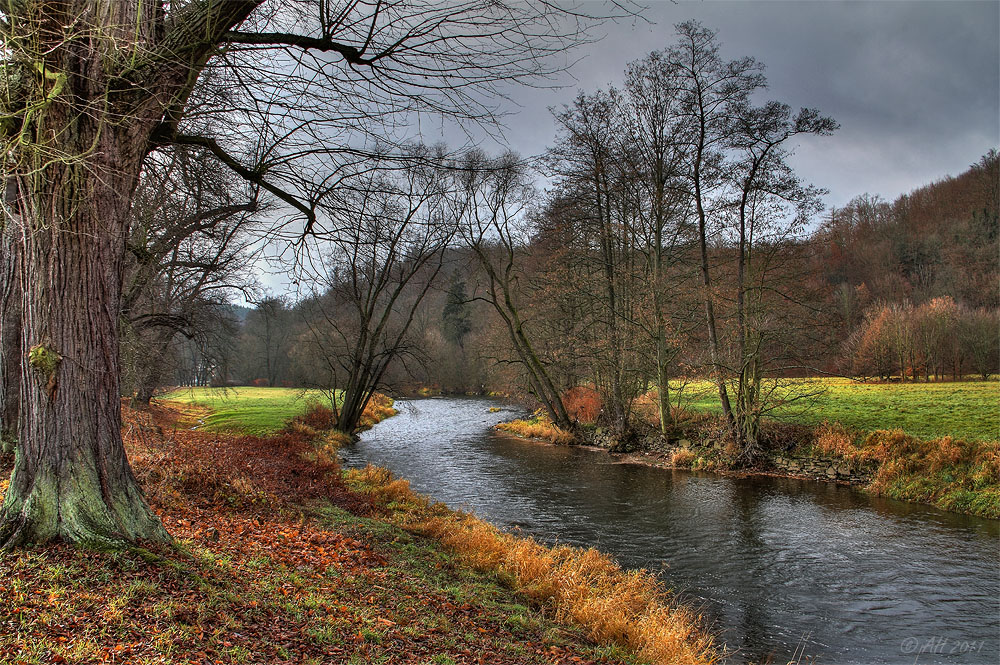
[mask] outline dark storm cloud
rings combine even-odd
[[[767,96],[797,106],[817,107],[842,125],[835,136],[800,142],[794,161],[803,177],[831,191],[826,203],[838,206],[864,191],[892,198],[931,181],[959,173],[1000,142],[1000,3],[994,2],[884,2],[872,3],[754,2],[654,3],[645,14],[653,24],[630,21],[603,26],[603,40],[584,48],[585,59],[573,67],[561,90],[514,91],[512,97],[524,107],[508,119],[504,138],[513,149],[528,154],[538,153],[551,142],[555,129],[546,107],[570,102],[577,89],[588,90],[621,82],[625,64],[674,42],[674,23],[693,18],[718,31],[724,57],[733,58],[751,55],[765,64],[770,87]]]

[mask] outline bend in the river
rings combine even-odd
[[[551,446],[525,441],[495,432],[490,426],[520,414],[486,399],[437,398],[398,402],[399,415],[378,425],[342,453],[348,465],[378,464],[411,481],[413,488],[453,507],[469,509],[497,525],[519,528],[540,540],[596,547],[614,555],[623,565],[656,571],[682,598],[700,607],[739,661],[784,663],[803,653],[821,663],[1000,663],[1000,577],[999,522],[949,513],[925,506],[873,498],[854,488],[806,480],[765,477],[738,478],[617,463],[613,457],[586,449]]]

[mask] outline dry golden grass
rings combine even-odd
[[[393,406],[394,400],[384,394],[375,392],[372,396],[365,408],[361,417],[358,429],[363,430],[369,429],[386,418],[396,415],[398,412]]]
[[[819,452],[828,455],[837,455],[849,460],[855,458],[859,450],[853,445],[851,433],[843,426],[838,423],[823,422],[816,430],[814,445]]]
[[[377,504],[384,507],[391,506],[398,508],[428,508],[430,504],[427,498],[412,491],[407,480],[394,478],[389,470],[369,464],[364,469],[349,469],[344,472],[345,480],[366,494],[371,495]]]
[[[700,628],[700,618],[688,608],[674,604],[658,580],[646,571],[623,571],[610,557],[595,550],[564,546],[546,547],[529,538],[513,536],[471,515],[453,511],[412,492],[406,480],[396,479],[386,470],[370,466],[364,469],[346,471],[345,478],[350,486],[373,497],[377,504],[390,510],[395,520],[410,530],[434,537],[460,556],[465,563],[480,571],[493,572],[509,583],[511,587],[538,603],[552,607],[558,621],[583,627],[594,642],[623,646],[644,661],[656,664],[702,665],[719,661],[722,655],[711,637]]]
[[[697,456],[690,450],[685,448],[681,448],[673,451],[671,455],[671,465],[678,467],[691,467]]]
[[[511,433],[524,438],[530,438],[541,439],[554,444],[567,445],[573,443],[575,439],[573,435],[553,424],[544,416],[537,415],[529,420],[516,420],[495,425],[497,429]]]
[[[335,430],[331,430],[324,433],[322,437],[322,443],[327,446],[335,450],[340,448],[342,446],[352,443],[352,438],[349,434]]]

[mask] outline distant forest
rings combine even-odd
[[[809,320],[799,322],[783,344],[794,345],[803,365],[788,372],[804,375],[826,373],[899,380],[926,380],[998,373],[1000,223],[998,219],[1000,160],[994,149],[963,173],[925,186],[890,202],[866,193],[812,221],[810,232],[796,242],[793,298],[808,305]],[[441,268],[417,309],[400,354],[386,369],[379,386],[389,390],[412,390],[423,385],[447,392],[523,393],[529,387],[500,317],[486,300],[489,280],[473,250],[455,245],[445,249]],[[203,335],[177,336],[159,359],[164,368],[156,383],[187,385],[327,386],[347,349],[321,328],[330,313],[323,308],[334,289],[294,302],[281,298],[265,298],[253,309],[220,303],[215,327]],[[520,263],[516,297],[524,301],[523,321],[563,390],[593,379],[603,348],[588,318],[595,295],[588,282],[588,268],[571,266],[579,236],[562,219],[562,201],[554,197],[536,212],[523,246],[517,248]],[[683,243],[676,263],[677,287],[671,289],[671,325],[679,350],[670,368],[672,376],[696,376],[704,365],[703,329],[693,323],[699,315],[697,297],[691,297],[696,246]],[[648,342],[635,335],[636,375],[646,382],[655,382],[655,368],[641,359],[655,353]],[[714,250],[729,260],[720,264],[720,280],[733,270],[732,248],[720,241]],[[427,285],[420,274],[408,287],[411,299]],[[638,299],[649,295],[641,278],[635,279]]]

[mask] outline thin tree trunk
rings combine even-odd
[[[130,402],[132,407],[143,409],[149,408],[152,396],[161,383],[164,368],[162,359],[168,351],[175,332],[171,330],[158,335],[155,344],[151,347],[149,359],[144,362],[140,361],[139,374],[136,381],[135,391]]]
[[[658,397],[657,402],[661,434],[667,434],[671,418],[670,411],[669,390],[668,355],[666,341],[666,325],[660,291],[662,287],[662,256],[663,252],[661,211],[657,210],[657,225],[654,233],[654,245],[652,259],[652,281],[654,314],[656,327],[656,362]],[[662,198],[661,190],[658,197]]]
[[[735,434],[735,421],[722,370],[720,345],[718,337],[708,253],[707,238],[707,223],[706,214],[702,200],[700,168],[700,153],[696,160],[694,173],[696,210],[698,217],[698,222],[700,253],[700,264],[706,320],[713,374],[716,384],[722,410],[725,418],[731,429]]]

